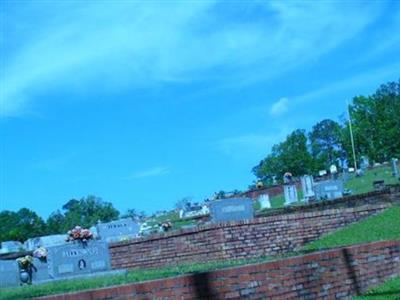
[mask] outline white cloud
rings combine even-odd
[[[224,138],[217,142],[217,149],[226,155],[234,157],[262,157],[266,155],[271,149],[274,144],[281,142],[288,133],[292,131],[292,128],[286,127],[279,128],[280,129],[267,134],[259,134],[251,133],[243,135],[236,136]]]
[[[124,178],[126,180],[130,180],[146,178],[151,177],[161,176],[169,174],[170,172],[169,168],[161,166],[157,166],[159,167],[156,167],[140,171],[136,172],[132,175]]]
[[[270,109],[270,115],[275,117],[284,114],[288,109],[288,107],[289,103],[287,98],[281,98],[273,104]]]
[[[243,3],[234,7],[234,11],[219,7],[226,4],[212,1],[169,2],[165,6],[155,2],[118,2],[34,2],[8,10],[3,21],[4,41],[10,41],[0,47],[4,61],[0,78],[0,116],[19,115],[50,89],[81,91],[90,91],[96,89],[118,90],[174,81],[179,82],[204,78],[241,84],[277,76],[288,70],[316,59],[360,32],[380,14],[379,3],[373,3],[366,6],[350,5],[343,10],[342,5],[334,2],[325,3],[289,2]],[[243,7],[263,12],[263,18],[235,18],[236,14],[246,11]]]

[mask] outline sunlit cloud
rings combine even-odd
[[[166,175],[170,173],[170,169],[167,167],[160,166],[152,168],[151,168],[144,170],[143,170],[136,172],[129,176],[123,178],[126,180],[142,179],[145,178],[161,176]]]
[[[288,109],[289,102],[287,98],[280,98],[279,100],[274,103],[273,104],[271,107],[269,112],[271,116],[275,116],[273,117],[279,116],[285,113]]]
[[[278,76],[289,70],[317,59],[366,28],[380,13],[379,2],[363,5],[349,4],[344,10],[341,3],[291,2],[239,3],[229,10],[225,9],[224,3],[212,1],[170,2],[164,5],[153,2],[106,1],[102,2],[40,2],[8,4],[3,28],[4,34],[1,55],[6,58],[0,79],[1,94],[0,101],[0,116],[18,115],[32,109],[48,90],[55,90],[59,93],[72,90],[77,93],[101,88],[110,91],[150,86],[154,84],[182,83],[205,79],[237,85],[251,83]],[[256,11],[264,16],[256,18],[251,13]]]

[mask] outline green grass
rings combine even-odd
[[[373,181],[378,180],[384,180],[386,184],[393,184],[400,183],[398,179],[392,176],[392,172],[391,168],[387,166],[377,167],[366,171],[364,176],[356,177],[353,174],[351,179],[345,183],[345,188],[352,190],[353,195],[373,191]]]
[[[304,247],[304,250],[315,250],[362,243],[384,240],[400,240],[400,206],[394,206],[375,216],[372,216],[357,223],[352,224],[333,233],[327,235],[320,239],[309,244]]]
[[[381,166],[366,171],[364,175],[365,176],[357,177],[353,174],[349,174],[349,180],[345,184],[345,189],[349,189],[352,191],[352,195],[355,195],[370,192],[374,190],[373,183],[376,180],[384,180],[385,184],[400,184],[400,180],[392,176],[392,172],[391,167],[385,166]],[[270,198],[271,208],[280,208],[284,207],[284,202],[285,202],[283,193]],[[257,212],[261,209],[257,201],[255,201],[254,208]],[[298,192],[298,198],[301,199],[303,198],[303,194],[300,188]],[[304,205],[304,203],[299,201],[298,203],[294,203],[293,205]],[[268,211],[266,209],[262,211]]]
[[[91,278],[60,281],[38,285],[26,286],[21,287],[0,289],[0,299],[5,300],[26,299],[48,295],[65,293],[83,290],[99,288],[116,285],[139,282],[163,278],[178,276],[186,274],[217,270],[218,269],[268,261],[272,259],[271,257],[259,257],[261,258],[248,259],[232,260],[217,262],[187,264],[171,267],[165,267],[156,269],[138,270],[133,270],[124,275],[117,275]]]
[[[366,293],[360,296],[355,297],[354,300],[399,300],[400,298],[400,276],[395,278],[387,281],[383,284],[370,290]]]

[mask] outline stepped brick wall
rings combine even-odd
[[[297,208],[291,209],[280,214],[244,221],[210,225],[162,234],[110,245],[112,268],[150,268],[189,262],[199,262],[246,258],[250,258],[280,254],[296,250],[306,243],[317,239],[326,234],[380,212],[391,206],[395,202],[400,202],[400,187],[396,186],[390,190],[378,193],[371,193],[360,196],[355,196],[330,202],[311,205],[304,213]]]
[[[289,258],[277,261],[219,270],[207,273],[192,274],[178,277],[105,288],[55,296],[42,297],[41,300],[87,300],[92,299],[103,300],[122,299],[126,300],[133,299],[272,299],[280,300],[301,299],[352,299],[353,295],[363,292],[368,288],[396,276],[400,276],[400,241],[385,241],[330,250],[307,255]]]

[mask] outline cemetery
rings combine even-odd
[[[209,205],[210,213],[210,222],[196,227],[129,239],[123,239],[128,234],[138,234],[138,227],[130,227],[132,220],[122,220],[96,225],[97,231],[96,239],[89,239],[86,245],[78,243],[66,243],[47,247],[48,254],[46,262],[35,257],[33,263],[37,269],[32,276],[32,286],[46,288],[46,283],[67,279],[72,281],[78,278],[99,278],[97,282],[111,278],[124,282],[130,272],[149,270],[150,274],[158,269],[170,268],[172,277],[176,272],[172,266],[190,264],[195,266],[184,272],[193,272],[198,264],[208,262],[221,267],[240,265],[225,271],[213,271],[206,273],[212,280],[205,281],[209,286],[204,286],[203,278],[199,282],[195,274],[175,279],[161,279],[160,283],[132,283],[125,288],[134,299],[140,299],[157,292],[157,285],[166,283],[179,288],[180,293],[187,293],[187,298],[201,299],[190,291],[199,284],[205,295],[235,295],[239,298],[263,292],[272,295],[278,290],[281,295],[314,295],[315,283],[308,283],[300,289],[287,289],[283,286],[278,289],[268,289],[269,283],[250,278],[261,272],[268,278],[272,263],[275,270],[290,264],[299,264],[298,268],[305,268],[313,272],[322,272],[320,281],[325,283],[325,276],[330,276],[324,271],[318,271],[324,260],[324,254],[338,259],[337,270],[347,267],[339,265],[343,255],[348,255],[342,250],[325,250],[316,254],[306,254],[302,251],[309,243],[350,224],[360,224],[370,216],[379,215],[391,208],[400,204],[400,186],[392,185],[383,190],[345,197],[328,197],[319,199],[304,190],[303,194],[310,198],[315,197],[315,201],[307,201],[305,196],[301,205],[288,205],[278,209],[270,209],[269,197],[265,196],[255,200],[263,202],[263,211],[270,211],[263,216],[253,210],[253,200],[249,198],[230,198],[211,201]],[[362,256],[368,255],[369,251],[381,254],[376,266],[369,265],[370,270],[386,274],[381,280],[395,274],[400,274],[400,264],[398,260],[400,248],[399,242],[378,242],[345,248],[355,260],[361,255],[359,263],[366,260]],[[20,283],[17,261],[13,260],[1,261],[0,283],[2,287],[17,287]],[[105,299],[111,295],[123,295],[111,288],[90,291],[91,299]],[[219,292],[218,282],[222,273],[224,278],[231,278],[232,287],[225,287],[229,292]],[[334,291],[336,295],[352,295],[356,286],[355,282]],[[158,294],[168,297],[176,296],[176,288],[159,290]],[[239,266],[242,264],[255,263],[253,274],[245,279],[241,277],[251,266]],[[358,288],[364,291],[369,285],[369,281],[363,277],[363,281]],[[336,191],[328,179],[328,188],[325,192]],[[376,283],[374,273],[369,271],[371,283]],[[275,258],[279,261],[270,263],[262,257]],[[249,284],[238,289],[235,281]],[[327,296],[332,291],[328,288],[319,292]],[[308,262],[314,266],[310,268],[299,265]],[[279,258],[286,255],[295,255],[295,258]],[[301,185],[310,185],[312,178]],[[321,251],[324,247],[318,247],[312,251]],[[294,277],[293,286],[300,277]],[[339,283],[330,282],[325,284],[333,285]],[[76,298],[82,299],[78,291]],[[115,240],[108,239],[114,234]],[[75,299],[72,293],[69,299]],[[53,299],[51,295],[44,299]],[[186,278],[183,285],[182,278]]]
[[[260,186],[258,193],[227,194],[227,198],[217,198],[202,205],[188,205],[178,213],[178,219],[198,221],[189,226],[174,227],[172,223],[162,215],[155,217],[164,220],[155,227],[144,222],[140,223],[128,217],[106,223],[99,222],[87,230],[78,226],[64,234],[35,237],[22,243],[14,241],[2,242],[0,252],[0,292],[23,285],[29,285],[39,290],[51,283],[81,280],[100,284],[110,278],[117,283],[132,282],[126,289],[134,299],[157,292],[157,287],[144,283],[133,283],[139,276],[134,272],[144,272],[144,279],[158,279],[157,270],[163,269],[165,274],[173,275],[202,271],[214,280],[205,286],[202,278],[199,282],[196,275],[185,275],[189,283],[182,284],[180,279],[159,279],[179,287],[180,293],[187,294],[187,298],[197,299],[206,296],[223,294],[225,298],[246,298],[261,292],[273,295],[277,291],[285,297],[311,295],[316,297],[314,283],[304,284],[305,277],[295,277],[293,283],[302,278],[302,289],[286,289],[284,285],[273,289],[261,287],[268,282],[255,281],[251,277],[241,278],[241,273],[252,268],[245,265],[253,263],[268,278],[271,263],[283,269],[289,263],[321,273],[322,278],[329,275],[318,269],[323,265],[324,255],[335,256],[340,262],[349,250],[352,254],[353,263],[359,264],[369,252],[381,252],[379,268],[370,266],[371,283],[377,283],[373,272],[389,272],[381,280],[400,274],[400,244],[395,241],[379,242],[381,233],[374,234],[368,229],[368,222],[379,224],[385,215],[392,215],[387,220],[399,220],[400,185],[384,184],[392,178],[398,178],[397,161],[392,160],[390,177],[381,177],[380,165],[376,171],[365,168],[364,173],[351,177],[336,176],[332,169],[325,177],[314,179],[310,174],[294,179],[290,173],[285,174],[284,183],[281,187],[282,195],[270,195]],[[342,292],[334,290],[336,297],[341,294],[345,298],[369,287],[369,281],[359,274],[363,281],[344,286]],[[105,290],[94,290],[89,294],[96,299],[106,299],[109,294],[123,296],[112,287]],[[220,292],[217,284],[220,273],[230,278],[233,287],[224,287],[230,292]],[[349,245],[356,243],[361,245],[336,250],[336,239],[329,236],[333,231],[343,241],[352,240]],[[168,297],[177,297],[175,288],[159,290],[158,294]],[[235,280],[249,282],[250,286],[238,289]],[[393,235],[389,229],[385,235],[398,240],[399,233],[395,229]],[[280,207],[275,207],[274,202],[277,197],[283,197]],[[198,285],[202,288],[200,294],[189,292]],[[313,264],[312,269],[301,265],[308,260]],[[321,297],[330,293],[329,289],[319,291]],[[209,271],[233,266],[229,271]],[[338,270],[349,267],[338,262]],[[365,182],[361,190],[354,183]],[[356,192],[349,196],[349,186]],[[358,231],[359,241],[354,236],[354,231]],[[306,254],[311,251],[322,254]],[[323,283],[328,286],[339,283]],[[78,291],[76,299],[82,299]],[[58,299],[49,296],[42,299]],[[387,228],[383,222],[380,227]],[[381,186],[375,186],[378,180]],[[270,259],[279,261],[270,263]],[[69,299],[75,299],[72,293]]]

